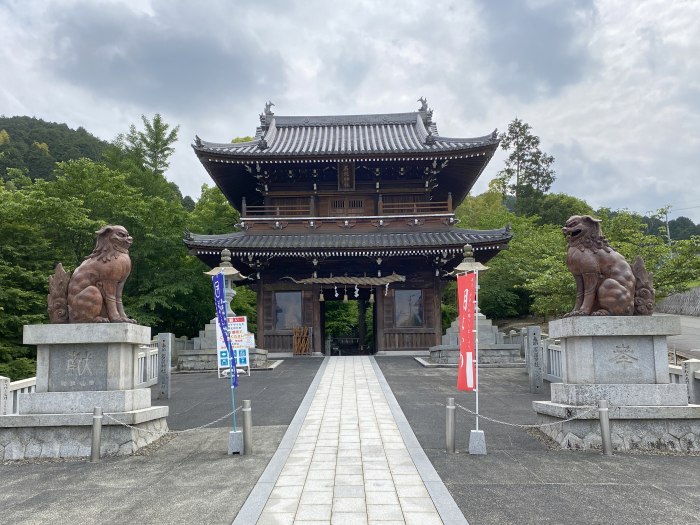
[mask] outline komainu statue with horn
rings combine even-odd
[[[607,240],[602,234],[599,220],[586,216],[570,216],[562,230],[568,242],[567,265],[576,280],[576,302],[573,310],[565,316],[612,315],[618,316],[639,315],[651,315],[654,309],[655,297],[651,275],[646,269],[643,261],[639,255],[631,266],[623,256],[610,247]]]
[[[122,294],[125,282],[131,271],[131,262],[128,252],[133,240],[124,226],[105,226],[97,232],[96,248],[70,276],[59,262],[56,267],[54,275],[49,278],[48,312],[52,323],[136,323],[123,311]]]

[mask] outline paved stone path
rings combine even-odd
[[[352,524],[375,525],[466,523],[418,444],[390,390],[383,377],[372,357],[328,357],[326,367],[319,371],[320,379],[296,438],[279,473],[266,500],[254,491],[249,498],[264,503],[257,525],[323,524],[338,525]],[[254,518],[248,502],[234,523]],[[264,474],[260,480],[272,479]],[[397,423],[396,409],[400,412]],[[404,435],[407,428],[411,435]]]

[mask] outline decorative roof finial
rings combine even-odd
[[[465,244],[463,248],[463,253],[464,261],[473,262],[474,260],[474,255],[472,246],[469,244]]]
[[[196,135],[195,138],[195,143],[196,147],[200,147],[202,146],[202,142],[200,137]]]
[[[231,261],[231,251],[226,248],[224,248],[221,252],[221,262],[219,266],[222,267],[230,267],[232,266]]]
[[[264,112],[266,116],[271,116],[274,114],[271,109],[271,108],[275,104],[270,101],[268,101],[265,105],[265,107]]]
[[[427,99],[424,97],[420,97],[417,101],[421,103],[421,107],[419,109],[420,112],[425,112],[428,110],[428,106]]]

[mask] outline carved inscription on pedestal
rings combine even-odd
[[[59,349],[55,348],[51,350],[50,359],[49,391],[78,391],[107,390],[107,375],[106,348],[99,345],[80,345],[73,347]]]
[[[613,362],[617,364],[626,365],[631,365],[636,363],[640,359],[635,356],[635,350],[626,344],[620,344],[615,346],[611,360]]]

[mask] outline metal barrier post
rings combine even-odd
[[[601,432],[603,455],[609,456],[613,455],[609,417],[609,409],[607,400],[599,400],[598,407]]]
[[[455,453],[455,403],[454,398],[447,398],[446,411],[446,447],[447,453]]]
[[[253,454],[252,439],[252,423],[251,400],[244,400],[242,409],[243,417],[243,454],[248,455]]]
[[[92,434],[91,455],[90,462],[100,462],[100,452],[101,434],[103,413],[101,407],[94,407],[93,416]]]

